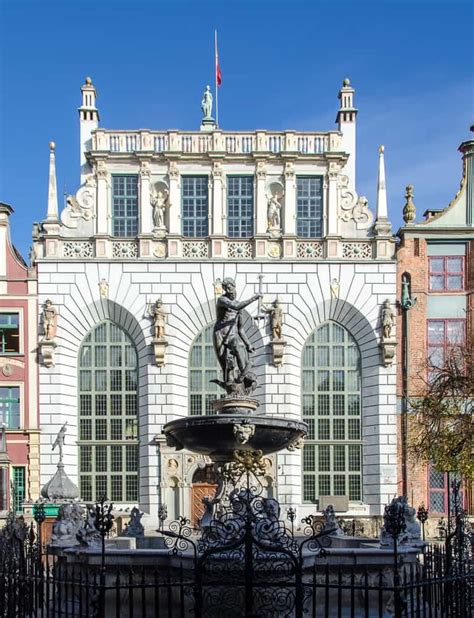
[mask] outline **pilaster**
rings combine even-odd
[[[139,193],[140,205],[140,234],[145,235],[151,234],[152,230],[152,215],[150,201],[150,180],[151,174],[150,163],[146,160],[141,163],[139,175],[140,189]]]
[[[170,204],[169,213],[169,234],[181,235],[181,211],[180,188],[180,184],[179,180],[180,176],[178,167],[175,161],[170,161],[168,170],[169,186],[169,200]]]
[[[110,234],[109,225],[109,220],[111,216],[109,204],[110,175],[108,170],[104,161],[98,161],[96,166],[97,184],[97,226],[96,230],[98,235],[105,235]]]
[[[285,191],[283,215],[283,232],[285,237],[296,235],[296,180],[294,168],[294,163],[288,160],[285,165],[284,176],[285,174]]]
[[[256,219],[255,232],[257,236],[265,235],[267,231],[267,202],[265,190],[266,186],[266,163],[263,159],[257,162],[256,169],[256,185],[255,198],[256,196],[255,213]]]
[[[221,163],[216,161],[213,165],[212,172],[212,196],[211,200],[212,222],[212,227],[211,232],[213,236],[222,236],[224,232],[224,184],[222,176],[222,167]]]

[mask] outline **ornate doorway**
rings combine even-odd
[[[193,476],[192,481],[191,508],[191,520],[193,526],[197,526],[204,512],[205,506],[202,500],[206,497],[214,498],[217,487],[217,479],[212,464],[209,464],[197,469]]]

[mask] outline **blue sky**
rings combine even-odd
[[[460,186],[461,164],[457,146],[470,136],[474,105],[473,28],[473,3],[459,0],[289,1],[276,0],[168,1],[86,1],[64,2],[5,0],[0,1],[0,199],[15,208],[12,224],[14,242],[25,256],[30,243],[32,222],[46,217],[48,142],[53,139],[57,145],[58,190],[76,193],[79,180],[79,133],[77,107],[81,104],[80,87],[86,75],[91,75],[98,91],[101,125],[108,128],[198,129],[200,118],[200,101],[204,85],[213,80],[213,32],[218,28],[223,84],[219,92],[221,128],[228,130],[267,128],[324,131],[333,128],[338,105],[337,94],[343,78],[348,76],[356,89],[358,116],[358,193],[367,195],[371,208],[375,205],[378,144],[385,144],[390,216],[396,230],[400,224],[405,184],[414,183],[418,217],[427,207],[444,208]]]

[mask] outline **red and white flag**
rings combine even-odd
[[[215,78],[216,84],[217,86],[221,86],[222,82],[222,74],[219,62],[218,48],[217,41],[217,31],[215,31]]]

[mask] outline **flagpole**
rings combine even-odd
[[[217,38],[217,30],[215,30],[215,72],[214,70],[215,76],[215,86],[216,108],[216,125],[217,129],[219,127],[218,94],[217,72],[218,63]]]

